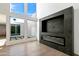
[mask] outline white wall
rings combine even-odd
[[[9,4],[7,3],[0,3],[0,13],[3,14],[8,14],[9,12]]]
[[[41,18],[49,15],[57,12],[70,6],[73,6],[74,8],[74,52],[79,55],[79,4],[75,3],[77,4],[64,3],[59,4],[61,3],[38,3],[37,6],[37,16],[39,20]]]
[[[8,16],[9,12],[9,3],[0,3],[0,14],[2,15],[2,14],[6,16],[2,16],[1,15],[1,19],[3,19],[3,21],[1,22],[5,23],[6,22],[6,37],[7,41],[9,41],[10,34],[9,33],[9,28],[8,30],[9,26],[7,26],[8,25],[9,25],[8,21],[9,23],[8,19],[9,20]],[[6,17],[5,21],[4,19]]]
[[[0,24],[6,24],[6,15],[2,14],[0,14]]]

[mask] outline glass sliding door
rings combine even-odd
[[[20,35],[20,24],[11,24],[11,36],[16,35]]]
[[[28,38],[36,37],[37,35],[37,22],[35,21],[27,20],[28,26]]]
[[[25,38],[24,37],[24,19],[17,18],[11,17],[10,20],[10,40],[17,40]]]

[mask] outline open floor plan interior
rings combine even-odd
[[[79,33],[79,23],[77,22],[79,22],[78,18],[79,20],[79,3],[0,3],[0,56],[70,56],[79,55],[79,39],[78,41]]]

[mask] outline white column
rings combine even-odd
[[[27,4],[28,3],[24,4],[24,12],[25,16],[24,23],[24,30],[25,34],[24,32],[24,38],[27,39],[28,35],[28,29],[27,18]]]
[[[38,42],[40,39],[40,35],[38,34],[40,34],[39,30],[40,32],[40,24],[39,26],[40,21],[38,19],[37,24],[37,38]]]
[[[7,10],[5,14],[6,16],[6,36],[7,42],[6,40],[6,45],[8,45],[10,41],[10,16],[9,18],[10,10],[10,4],[8,3],[3,7],[6,8],[5,7],[7,8],[2,11],[4,12],[4,10],[8,9]]]
[[[6,40],[6,44],[7,46],[10,40],[10,18],[7,14],[6,19],[6,36],[7,42]]]

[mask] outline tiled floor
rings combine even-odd
[[[40,43],[37,41],[30,41],[32,42],[23,43],[11,46],[5,47],[2,49],[0,49],[0,55],[3,56],[68,56],[68,55],[61,52],[55,49],[49,47],[45,45]]]

